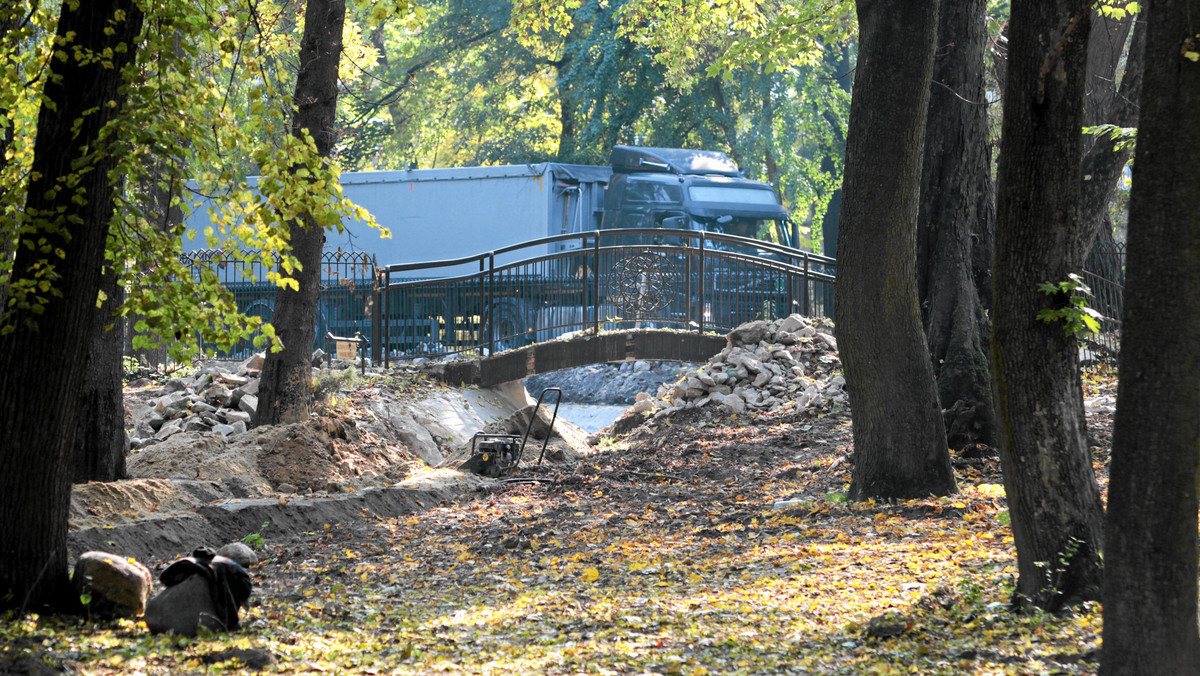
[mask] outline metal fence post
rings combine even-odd
[[[707,285],[706,272],[706,233],[700,232],[699,278],[700,282],[699,289],[699,312],[698,333],[703,333],[705,329],[706,299],[706,289]]]
[[[372,271],[372,306],[373,312],[371,332],[371,360],[374,365],[380,364],[382,360],[382,347],[381,343],[382,333],[382,295],[380,287],[382,277],[377,268],[373,264]]]
[[[593,334],[598,335],[600,327],[599,315],[600,309],[599,277],[600,231],[596,229],[593,236],[593,251],[592,256],[593,264],[590,271],[592,277],[593,325]]]
[[[488,356],[494,355],[495,351],[496,324],[498,319],[495,304],[495,258],[493,253],[489,252],[488,257],[488,265],[486,307],[486,316],[490,319],[487,323],[488,329]]]
[[[802,284],[802,314],[806,317],[810,316],[809,293],[810,269],[809,266],[810,260],[807,252],[804,252],[803,261],[804,274]]]

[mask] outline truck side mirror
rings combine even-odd
[[[735,219],[730,215],[726,214],[721,216],[717,218],[715,222],[720,225],[726,225],[730,223]]]

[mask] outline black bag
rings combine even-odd
[[[208,583],[210,594],[218,618],[229,631],[239,627],[238,610],[246,605],[253,587],[249,574],[242,566],[227,557],[216,555],[208,547],[201,547],[194,550],[191,556],[177,560],[165,569],[160,576],[160,580],[168,587],[175,585],[194,575],[202,575]]]

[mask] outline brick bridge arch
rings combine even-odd
[[[460,383],[491,387],[530,376],[584,365],[639,360],[672,361],[691,363],[705,362],[727,345],[727,337],[723,335],[653,329],[604,332],[597,335],[586,333],[564,340],[560,339],[507,351],[485,358],[435,363],[426,372],[450,384]]]

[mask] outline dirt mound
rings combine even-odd
[[[419,463],[397,445],[384,443],[376,434],[359,430],[354,420],[338,417],[324,417],[302,423],[258,429],[257,442],[261,449],[257,458],[258,470],[274,488],[287,487],[289,491],[324,490],[331,484],[341,484],[365,478],[378,478],[385,483],[396,482],[411,474],[414,464]]]
[[[190,511],[201,505],[238,496],[240,481],[223,482],[209,481],[153,479],[135,479],[115,482],[95,482],[76,486],[73,491],[69,517],[71,529],[111,526],[135,522],[148,518],[157,518],[173,513]]]

